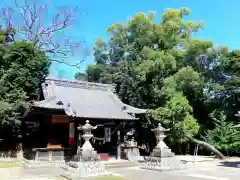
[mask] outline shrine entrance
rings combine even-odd
[[[118,142],[124,142],[123,133],[123,122],[139,120],[136,115],[147,113],[145,109],[139,109],[123,103],[114,92],[114,86],[107,84],[92,83],[83,81],[73,81],[50,78],[47,78],[45,82],[42,85],[42,95],[39,101],[34,101],[28,113],[25,117],[25,121],[32,121],[40,123],[37,135],[33,138],[28,134],[28,139],[33,143],[25,143],[25,147],[35,149],[35,151],[47,151],[60,150],[65,152],[65,150],[70,151],[74,154],[76,153],[78,147],[82,145],[82,138],[78,139],[81,134],[78,134],[77,127],[84,124],[88,119],[93,126],[98,126],[98,128],[93,131],[92,144],[99,153],[106,153],[110,155],[116,155]],[[117,135],[117,131],[122,132]]]

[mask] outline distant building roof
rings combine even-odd
[[[146,113],[147,109],[141,109],[133,107],[129,105],[124,104],[117,96],[114,92],[114,86],[106,84],[93,83],[82,81],[72,80],[74,81],[51,78],[47,78],[45,82],[42,85],[44,100],[40,101],[35,101],[32,106],[51,109],[60,109],[64,110],[67,115],[75,117],[88,118],[111,119],[118,119],[127,120],[136,119],[134,114],[141,114]]]

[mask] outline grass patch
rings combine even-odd
[[[105,177],[97,178],[94,180],[128,180],[124,178],[119,176],[107,176]]]
[[[0,168],[7,168],[20,167],[21,163],[19,162],[0,162]]]

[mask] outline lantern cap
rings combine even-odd
[[[166,129],[160,125],[162,124],[160,123],[158,123],[158,127],[151,130],[151,131],[155,132],[156,131],[162,132],[169,131],[171,129]]]
[[[81,130],[90,130],[95,129],[98,127],[96,126],[91,126],[93,125],[89,124],[89,120],[86,120],[86,124],[83,126],[79,126],[78,129]]]

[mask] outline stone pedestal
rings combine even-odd
[[[99,161],[96,161],[97,155],[97,153],[92,146],[90,142],[90,140],[93,136],[92,132],[90,131],[97,128],[97,126],[91,126],[87,120],[85,126],[79,127],[78,126],[78,130],[83,130],[83,135],[81,136],[85,141],[82,147],[80,148],[79,146],[77,155],[78,157],[78,161],[71,161],[67,164],[61,167],[61,176],[65,177],[68,179],[75,180],[79,180],[79,178],[86,177],[97,176],[106,175],[107,173],[105,169],[105,167],[103,163]]]
[[[142,166],[140,167],[143,169],[153,170],[158,171],[171,170],[184,169],[186,166],[181,162],[174,157],[145,157],[145,160]]]
[[[153,149],[153,150],[151,154],[152,157],[170,157],[174,156],[174,153],[171,152],[171,149],[167,148],[159,149],[161,148],[157,148]]]
[[[138,145],[137,147],[137,143],[134,139],[133,137],[131,140],[126,142],[125,145],[123,145],[121,146],[123,150],[125,158],[126,156],[128,160],[131,161],[137,161],[141,160],[139,149]]]
[[[105,170],[105,166],[102,162],[96,161],[90,161],[88,162],[71,162],[70,164],[61,167],[61,176],[72,180],[79,180],[79,178],[97,176],[108,175],[109,173]]]
[[[156,133],[155,134],[157,140],[157,144],[155,148],[153,150],[150,157],[144,157],[144,160],[143,165],[141,168],[152,170],[159,170],[157,171],[167,170],[180,169],[184,168],[184,164],[182,163],[174,157],[174,153],[172,153],[170,148],[166,145],[164,141],[163,141],[166,136],[164,133],[164,132],[169,130],[164,128],[163,128],[159,122],[158,128],[152,129],[152,131]]]
[[[126,156],[128,160],[131,161],[139,161],[141,158],[138,146],[134,146],[126,145],[127,146],[122,146],[125,158]]]

